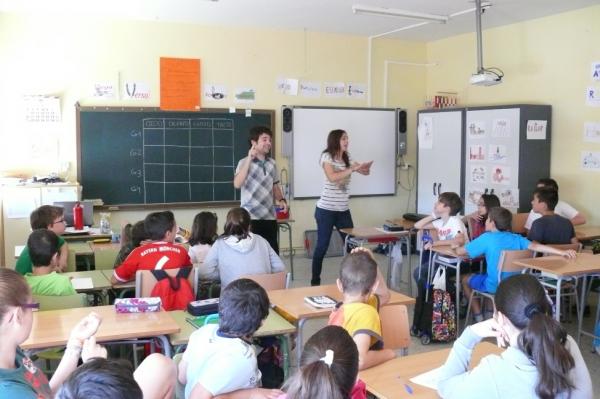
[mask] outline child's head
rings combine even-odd
[[[163,240],[169,242],[173,242],[175,238],[177,228],[173,212],[169,211],[163,211],[159,212],[155,212],[148,214],[144,220],[144,227],[149,239],[156,241]]]
[[[508,209],[501,207],[495,207],[489,210],[487,219],[486,224],[486,230],[491,231],[495,229],[499,231],[511,231],[512,227],[512,213]]]
[[[58,251],[59,247],[58,236],[50,230],[46,229],[37,229],[32,232],[29,237],[27,243],[32,264],[36,267],[54,266],[58,264]]]
[[[253,280],[247,279],[239,279],[233,281],[225,287],[220,296],[219,307],[219,332],[224,335],[232,337],[247,337],[252,335],[261,326],[262,322],[268,315],[270,305],[268,296],[265,290]]]
[[[242,208],[233,208],[227,213],[223,236],[226,237],[230,236],[234,236],[241,240],[247,238],[250,230],[250,225],[251,219],[250,215],[246,209]]]
[[[272,137],[273,135],[271,129],[265,126],[256,126],[250,129],[249,136],[250,146],[254,145],[257,151],[264,155],[266,155],[270,152],[272,143]]]
[[[537,188],[533,193],[533,198],[531,203],[533,211],[539,213],[543,213],[549,211],[554,211],[559,198],[556,190],[549,188]]]
[[[345,295],[360,295],[365,296],[375,289],[375,285],[377,280],[377,265],[371,255],[367,252],[360,251],[347,254],[343,259],[341,263],[338,285]]]
[[[0,334],[3,340],[11,338],[17,345],[25,341],[28,337],[31,330],[32,322],[32,313],[31,292],[29,286],[22,275],[11,269],[0,267]]]
[[[143,399],[143,394],[141,389],[133,377],[133,369],[130,363],[121,359],[115,359],[93,358],[77,368],[61,386],[56,396],[56,399],[103,399],[107,398],[116,399]]]
[[[459,213],[463,206],[462,200],[460,198],[457,193],[451,192],[444,192],[439,195],[438,200],[434,207],[434,212],[438,217],[451,216],[457,215]]]
[[[477,211],[480,216],[486,216],[491,208],[498,207],[500,206],[500,201],[498,197],[494,194],[482,194],[477,204]]]
[[[288,380],[285,387],[288,399],[311,399],[315,398],[346,399],[350,397],[350,393],[357,380],[358,368],[358,351],[355,343],[346,330],[338,326],[328,326],[315,333],[306,343],[301,358],[301,366],[297,373]]]
[[[195,217],[193,221],[191,236],[188,241],[190,245],[205,244],[212,245],[214,242],[217,235],[217,224],[218,222],[216,213],[211,212],[200,212]]]
[[[558,192],[559,188],[557,183],[554,179],[550,178],[540,178],[537,183],[535,187],[542,188],[547,188],[552,189]]]
[[[558,393],[566,391],[573,387],[568,375],[570,370],[574,367],[574,360],[570,353],[565,347],[567,333],[564,327],[552,317],[552,307],[544,289],[535,276],[527,274],[519,274],[505,279],[499,284],[495,297],[496,308],[498,313],[496,316],[498,323],[506,333],[516,330],[519,349],[525,353],[537,367],[539,374],[539,378],[536,392],[539,397],[555,397]]]
[[[62,234],[65,230],[64,210],[62,207],[47,205],[43,205],[33,211],[30,216],[30,223],[32,230],[41,229],[50,229],[58,235]]]
[[[137,221],[131,228],[131,242],[134,247],[140,246],[142,241],[148,240],[150,238],[147,232],[146,233],[145,225],[144,221]]]
[[[347,132],[341,129],[336,129],[329,132],[327,139],[327,148],[323,152],[329,153],[333,157],[341,155],[346,167],[350,166],[349,158],[347,153],[348,147],[348,136]]]

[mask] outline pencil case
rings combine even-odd
[[[213,299],[199,300],[188,303],[187,310],[191,315],[198,316],[207,315],[209,314],[218,313],[219,298],[211,298]]]
[[[121,298],[115,299],[114,307],[117,313],[135,313],[152,312],[156,312],[160,311],[161,305],[161,299],[158,297],[145,297],[141,298]]]

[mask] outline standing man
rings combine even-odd
[[[281,206],[284,212],[287,211],[287,204],[280,186],[277,168],[274,160],[269,156],[272,144],[272,132],[268,127],[258,126],[250,129],[249,137],[250,145],[248,156],[240,160],[237,166],[233,183],[235,188],[241,189],[241,206],[251,214],[251,231],[265,238],[277,254],[279,253],[277,238],[278,227],[274,210],[274,202]]]

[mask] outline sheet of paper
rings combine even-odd
[[[172,58],[160,57],[160,108],[164,110],[199,110],[201,103],[200,97],[201,77],[201,63],[200,59],[194,59]]]
[[[414,377],[409,380],[416,384],[424,386],[432,389],[437,390],[437,386],[438,384],[440,367],[421,374]]]
[[[584,127],[584,134],[583,141],[586,142],[593,142],[600,143],[600,122],[585,122]]]
[[[204,100],[213,101],[220,101],[224,100],[227,96],[227,86],[220,84],[204,84],[203,96]]]
[[[22,252],[25,247],[25,245],[16,245],[15,248],[15,258],[18,258]]]
[[[591,77],[593,80],[600,81],[600,61],[596,61],[591,63]]]
[[[93,286],[93,282],[91,277],[86,277],[82,278],[75,278],[71,279],[71,282],[75,290],[90,289],[94,288]]]
[[[418,130],[419,148],[422,149],[432,149],[433,147],[434,134],[433,119],[430,117],[423,117],[420,122],[418,126]]]
[[[235,88],[234,93],[235,101],[245,103],[252,103],[255,101],[256,97],[256,91],[254,88],[242,87],[240,88]]]
[[[468,131],[469,137],[473,139],[482,139],[486,137],[486,125],[484,121],[472,121],[469,125],[467,129]]]
[[[276,82],[276,87],[278,91],[282,94],[286,95],[295,96],[298,94],[299,83],[299,79],[287,78],[278,78]]]
[[[325,97],[335,97],[339,98],[345,96],[345,83],[343,82],[325,82],[324,85],[324,93]]]
[[[303,81],[299,83],[299,90],[301,96],[306,97],[316,98],[321,96],[321,82]]]
[[[581,154],[581,166],[582,170],[591,171],[595,171],[600,172],[600,152],[582,151]]]
[[[527,140],[546,140],[546,131],[547,121],[543,120],[527,120]]]
[[[128,100],[150,100],[150,90],[149,86],[146,82],[136,81],[129,81],[124,84],[122,95],[122,98]]]
[[[360,99],[364,99],[366,96],[367,88],[366,84],[362,83],[349,82],[347,85],[347,97],[349,98]]]
[[[600,88],[591,86],[587,88],[586,95],[586,104],[589,106],[596,107],[600,107]]]

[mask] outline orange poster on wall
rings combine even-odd
[[[165,58],[161,56],[160,61],[160,108],[164,110],[200,110],[200,59]]]

